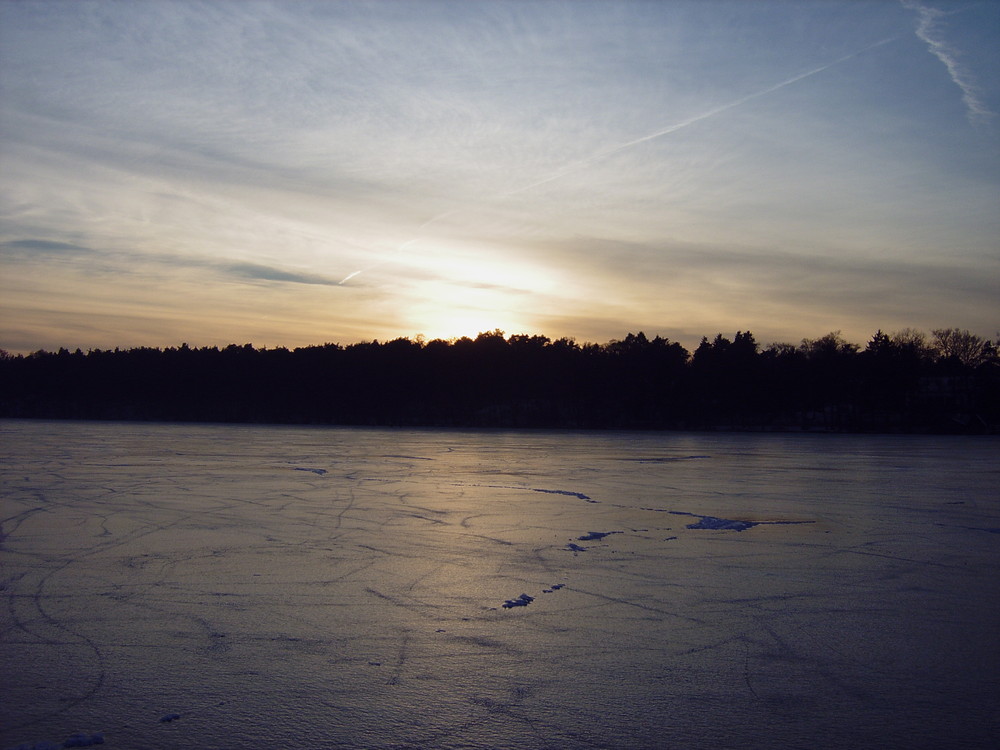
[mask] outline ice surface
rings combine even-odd
[[[1000,746],[1000,640],[998,439],[969,438],[429,431],[28,422],[0,421],[2,448],[0,695],[0,748],[62,746],[71,738],[100,738],[111,748],[253,747],[368,748],[975,748]]]
[[[64,748],[79,747],[87,747],[104,744],[104,737],[103,733],[88,734],[83,732],[76,732],[65,740],[62,745]]]
[[[104,735],[101,731],[91,734],[84,732],[75,732],[60,743],[56,743],[45,740],[34,742],[21,743],[13,747],[11,750],[61,750],[64,748],[89,747],[105,744]]]

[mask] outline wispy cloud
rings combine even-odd
[[[22,240],[16,240],[0,243],[0,247],[7,256],[36,257],[40,255],[76,255],[90,253],[89,249],[74,244],[56,241],[33,239],[26,239]]]
[[[735,99],[668,126],[629,141],[604,147],[584,158],[568,164],[539,179],[535,179],[495,196],[496,199],[508,198],[562,179],[587,168],[600,161],[643,144],[672,134],[795,84],[842,64],[864,53],[891,42],[896,38],[881,40],[821,65]],[[362,269],[355,270],[337,283],[341,285],[372,269],[383,265],[402,253],[407,247],[417,241],[416,236],[398,246],[392,258]],[[432,217],[419,227],[419,231],[454,214],[461,213],[463,209],[455,208]]]
[[[668,335],[690,341],[693,333],[725,328],[725,319],[754,321],[754,330],[767,340],[796,340],[796,331],[840,328],[859,339],[871,334],[867,327],[916,325],[930,327],[957,314],[964,307],[986,305],[1000,293],[1000,263],[994,260],[975,263],[946,258],[889,257],[887,253],[847,254],[831,242],[824,253],[804,254],[790,249],[674,242],[638,243],[616,241],[603,237],[576,237],[572,242],[546,243],[536,249],[537,254],[575,266],[573,285],[568,296],[550,309],[558,311],[551,318],[543,313],[537,318],[542,331],[569,311],[582,319],[594,314],[632,326],[644,325],[653,330],[666,330],[672,325],[689,329],[684,336],[676,329]],[[914,310],[913,300],[926,302]],[[605,329],[609,335],[614,334],[613,326]]]
[[[0,253],[10,262],[51,264],[55,260],[77,263],[83,268],[94,270],[93,261],[99,258],[107,268],[113,268],[116,274],[125,274],[127,268],[141,264],[147,273],[172,269],[183,270],[205,270],[229,278],[239,280],[329,286],[338,286],[338,281],[319,274],[291,270],[274,265],[190,256],[158,254],[144,254],[139,256],[112,250],[98,250],[70,243],[40,239],[20,239],[0,243]]]
[[[903,6],[917,13],[917,24],[915,32],[918,38],[927,44],[930,52],[944,64],[952,81],[962,91],[962,100],[966,107],[968,120],[973,124],[980,124],[994,117],[995,113],[990,110],[981,99],[977,85],[972,75],[959,61],[958,52],[947,44],[942,37],[940,19],[950,14],[938,8],[925,5],[915,0],[900,0]]]
[[[510,191],[509,195],[520,193],[559,179],[588,166],[599,160],[604,159],[647,142],[669,135],[773,93],[839,65],[866,52],[891,42],[894,38],[884,39],[812,69],[783,80],[773,85],[753,92],[666,127],[627,142],[614,145],[599,151],[587,158],[579,161],[541,179]]]
[[[219,268],[238,277],[255,280],[316,285],[323,285],[336,286],[339,282],[314,274],[293,272],[270,266],[248,263],[237,263],[229,265],[223,265]]]

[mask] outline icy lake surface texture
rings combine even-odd
[[[2,465],[0,748],[102,745],[120,748],[1000,748],[1000,441],[994,438],[436,431],[1,421]]]

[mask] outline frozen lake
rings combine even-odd
[[[438,431],[1,421],[2,463],[0,748],[101,739],[112,748],[983,748],[1000,744],[1000,439],[958,437]]]

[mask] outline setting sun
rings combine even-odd
[[[503,288],[467,288],[441,283],[441,293],[432,300],[428,300],[407,311],[408,327],[428,339],[451,339],[466,336],[474,338],[478,333],[499,329],[509,332],[523,332],[527,326],[526,317],[518,310],[517,301],[525,294]]]
[[[424,294],[403,307],[400,317],[406,330],[424,335],[428,339],[451,339],[466,336],[474,338],[478,333],[499,329],[509,332],[524,332],[534,328],[529,311],[535,295],[551,295],[558,286],[553,271],[541,264],[514,257],[501,259],[479,248],[471,248],[445,242],[412,243],[398,262],[410,269],[411,274],[428,280],[422,282]]]

